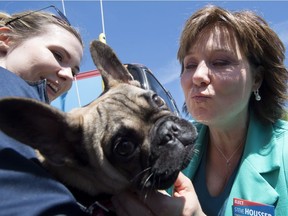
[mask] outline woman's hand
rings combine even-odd
[[[170,197],[166,192],[149,192],[147,198],[141,201],[140,196],[131,192],[126,191],[120,194],[113,197],[112,200],[118,216],[135,216],[137,213],[137,216],[189,216],[195,215],[196,216],[205,215],[203,213],[193,186],[191,180],[181,173],[180,173],[174,185],[174,196]]]

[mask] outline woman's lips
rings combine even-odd
[[[209,99],[210,99],[210,97],[206,95],[194,95],[193,97],[192,95],[192,100],[198,103],[205,102]]]
[[[48,80],[47,81],[47,85],[49,88],[50,89],[55,93],[57,93],[59,90],[59,86]]]

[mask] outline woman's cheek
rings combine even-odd
[[[185,96],[186,96],[187,92],[188,92],[191,85],[191,79],[189,75],[190,74],[185,73],[181,75],[181,80],[180,78],[182,88],[184,92]]]

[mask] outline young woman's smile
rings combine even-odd
[[[41,34],[38,36],[32,37],[14,46],[11,43],[6,56],[5,68],[17,74],[25,80],[32,82],[38,81],[43,79],[47,79],[47,92],[49,101],[51,101],[70,89],[72,84],[73,78],[79,71],[79,66],[83,53],[83,47],[75,36],[61,27],[54,25],[49,25],[44,29],[46,30],[45,34]],[[16,65],[15,63],[15,59],[19,59]],[[25,58],[23,55],[25,52]]]

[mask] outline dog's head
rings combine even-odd
[[[127,69],[121,63],[111,48],[103,43],[96,41],[92,41],[90,50],[94,61],[103,78],[105,89],[101,96],[83,108],[76,108],[69,113],[65,113],[46,104],[31,99],[17,98],[8,98],[0,100],[0,129],[12,137],[38,150],[43,157],[43,164],[55,175],[64,182],[93,195],[100,193],[115,193],[127,187],[160,189],[167,188],[173,184],[180,170],[186,167],[193,153],[193,146],[197,133],[195,129],[188,121],[179,118],[170,112],[164,101],[152,91],[142,89],[137,81],[133,80]]]

